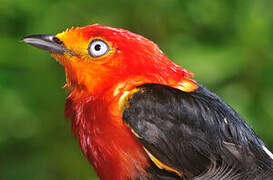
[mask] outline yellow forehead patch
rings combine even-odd
[[[56,35],[56,37],[60,39],[64,44],[66,48],[72,52],[73,52],[81,57],[82,60],[88,60],[98,62],[100,61],[96,61],[102,59],[114,53],[115,52],[115,48],[112,47],[112,44],[103,38],[101,37],[93,37],[89,39],[87,39],[81,31],[77,31],[77,28],[72,28]],[[95,39],[97,39],[101,40],[107,44],[109,48],[109,51],[105,54],[101,56],[97,57],[94,57],[90,56],[89,51],[89,47],[90,43]]]

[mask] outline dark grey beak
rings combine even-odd
[[[37,34],[35,35],[31,35],[24,37],[22,41],[26,43],[34,46],[38,48],[46,50],[50,52],[62,54],[66,51],[66,49],[63,44],[63,42],[54,35],[50,34]]]

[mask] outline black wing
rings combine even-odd
[[[163,164],[172,169],[170,172],[180,175],[183,174],[183,178],[210,179],[254,179],[262,176],[272,178],[273,170],[273,159],[264,151],[265,145],[241,117],[229,106],[213,93],[201,86],[193,92],[186,92],[167,86],[155,84],[145,84],[138,87],[139,91],[135,92],[129,99],[126,107],[123,112],[123,119],[129,126],[136,136],[139,142],[143,145],[147,152]]]

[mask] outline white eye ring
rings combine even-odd
[[[108,51],[109,53],[110,48],[108,44],[104,41],[100,39],[95,39],[91,41],[88,48],[89,55],[95,58],[105,55]]]

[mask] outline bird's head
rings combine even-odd
[[[84,89],[92,93],[98,93],[106,89],[112,88],[117,85],[121,87],[130,86],[136,86],[145,83],[176,84],[184,79],[189,79],[188,76],[192,76],[192,73],[175,64],[166,57],[155,43],[141,36],[126,30],[102,26],[97,24],[79,28],[72,28],[55,35],[42,34],[26,36],[23,41],[36,47],[49,51],[65,68],[67,82],[66,86],[75,89]]]

